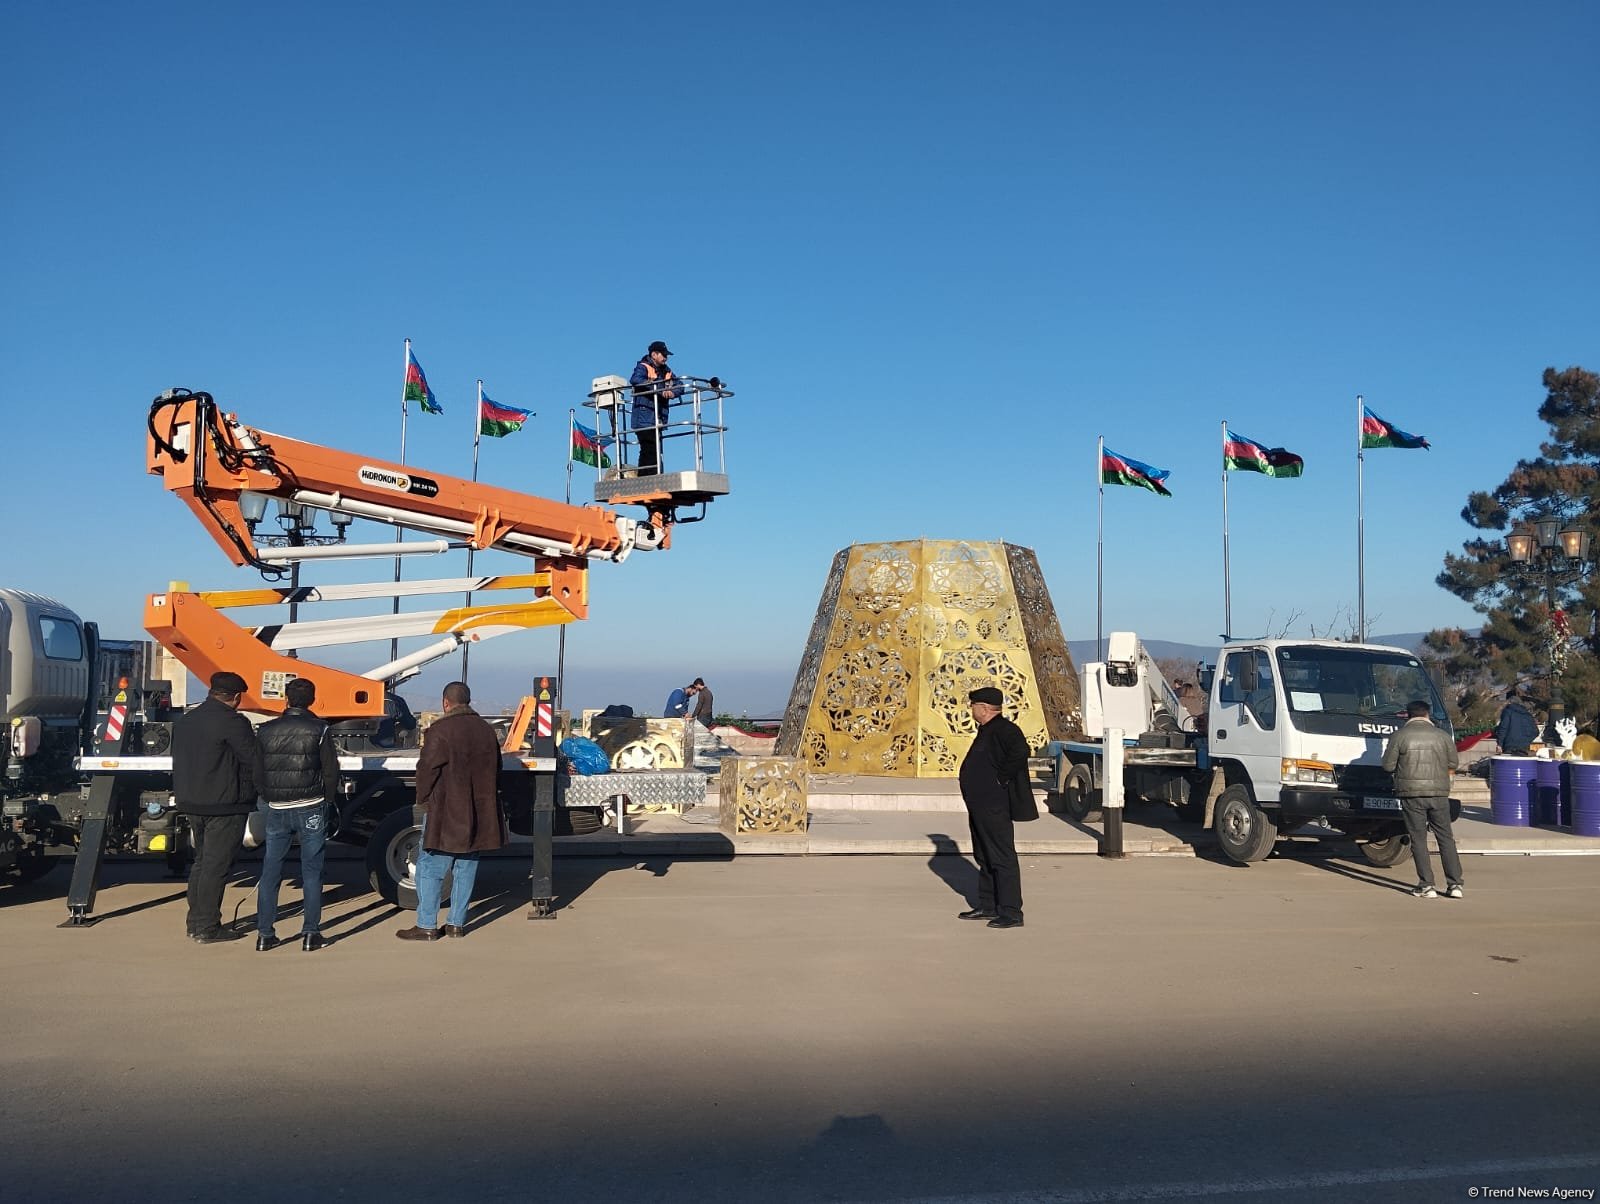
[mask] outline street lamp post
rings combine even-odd
[[[1551,724],[1561,709],[1560,682],[1564,668],[1570,634],[1564,610],[1560,607],[1559,588],[1581,579],[1593,568],[1590,558],[1590,532],[1577,527],[1563,527],[1560,518],[1545,515],[1533,521],[1531,525],[1506,536],[1505,543],[1513,572],[1528,576],[1537,574],[1543,578],[1550,627],[1548,655],[1551,686]]]
[[[264,520],[268,498],[246,490],[240,496],[240,508],[254,540],[263,547],[305,547],[344,543],[351,520],[347,515],[323,511],[316,507],[284,499],[278,501],[278,522],[283,531],[281,535],[269,534],[258,530],[258,525]],[[289,622],[293,625],[298,619],[299,559],[290,560]],[[330,535],[319,533],[316,528],[318,515],[330,518],[335,531]],[[298,650],[290,649],[286,655],[297,659]]]

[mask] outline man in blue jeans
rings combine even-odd
[[[261,725],[256,734],[257,753],[255,779],[266,830],[265,850],[258,890],[256,951],[269,951],[281,943],[274,933],[283,865],[292,839],[299,839],[304,903],[301,950],[314,953],[327,944],[320,931],[324,855],[328,818],[337,799],[339,772],[337,749],[328,724],[310,712],[316,693],[313,682],[299,677],[289,682],[284,692],[288,706],[281,717]]]
[[[416,798],[425,815],[416,872],[418,901],[416,925],[395,933],[400,940],[433,942],[442,936],[464,937],[480,854],[502,848],[506,842],[504,820],[498,796],[498,776],[502,752],[492,727],[471,708],[471,693],[465,682],[452,682],[443,689],[443,715],[427,729],[417,767]],[[437,925],[444,878],[453,873],[450,908],[443,930]]]

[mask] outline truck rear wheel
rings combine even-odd
[[[1255,803],[1247,786],[1235,783],[1227,787],[1218,798],[1215,809],[1214,826],[1219,845],[1229,859],[1239,864],[1249,864],[1263,859],[1270,853],[1277,836],[1277,828],[1271,818]]]
[[[1069,770],[1060,795],[1063,807],[1069,817],[1078,822],[1097,822],[1102,818],[1101,805],[1101,792],[1094,789],[1091,770],[1087,765],[1077,764]]]
[[[1357,842],[1365,859],[1374,866],[1388,868],[1398,863],[1409,853],[1409,837],[1403,832],[1394,832],[1380,839],[1371,839]]]

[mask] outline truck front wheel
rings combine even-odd
[[[1255,804],[1248,788],[1242,784],[1235,784],[1227,787],[1216,800],[1214,827],[1219,844],[1225,856],[1239,864],[1249,864],[1263,859],[1270,853],[1277,836],[1277,829],[1271,818]]]

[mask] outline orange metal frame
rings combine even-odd
[[[465,479],[423,472],[411,467],[328,448],[240,425],[239,429],[266,455],[255,454],[241,441],[232,424],[220,420],[208,429],[200,429],[198,400],[186,397],[161,412],[163,439],[188,451],[180,461],[152,435],[147,436],[147,472],[162,477],[165,488],[184,501],[235,565],[250,563],[234,537],[253,553],[257,550],[240,508],[239,494],[248,491],[276,498],[291,497],[298,489],[337,494],[344,498],[471,524],[474,532],[470,542],[480,550],[497,545],[507,534],[518,533],[573,545],[575,557],[613,554],[622,546],[614,512],[598,506],[560,503]],[[549,558],[554,572],[583,572],[583,560]],[[241,465],[232,472],[222,464],[223,454]],[[525,549],[502,546],[502,550],[531,554]]]

